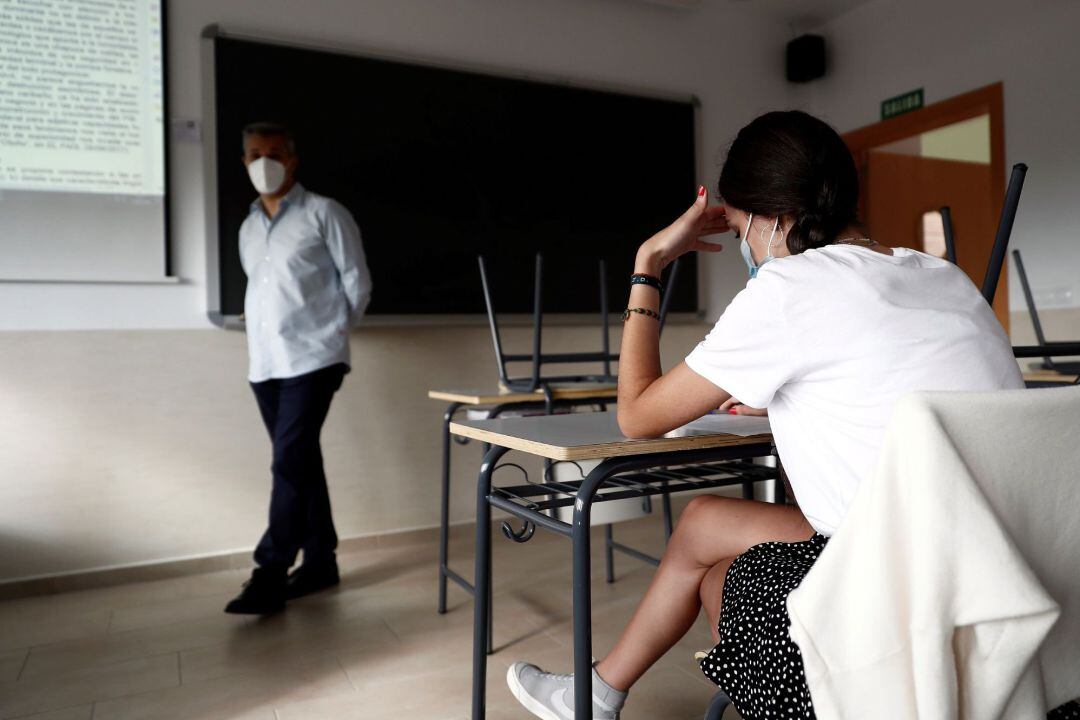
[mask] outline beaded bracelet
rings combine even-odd
[[[659,278],[649,275],[641,273],[636,273],[631,276],[631,285],[646,285],[656,289],[662,293],[663,291],[663,285]]]
[[[654,319],[658,321],[660,320],[660,314],[657,312],[647,308],[637,307],[632,307],[625,310],[622,317],[624,323],[627,321],[632,313],[640,314]]]

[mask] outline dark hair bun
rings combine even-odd
[[[778,111],[762,115],[740,130],[730,148],[718,182],[718,191],[724,201],[741,210],[769,217],[788,216],[795,220],[786,240],[790,253],[795,254],[832,243],[843,229],[855,221],[858,201],[858,179],[854,160],[842,139],[828,124],[802,111]]]

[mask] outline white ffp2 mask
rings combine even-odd
[[[247,165],[248,175],[253,185],[258,192],[265,195],[272,194],[280,189],[285,180],[286,172],[285,166],[278,161],[267,157],[261,157]]]

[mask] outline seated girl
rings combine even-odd
[[[619,372],[618,420],[626,436],[656,437],[720,407],[748,413],[767,408],[777,448],[799,507],[716,496],[695,497],[685,509],[648,590],[613,650],[593,666],[593,718],[617,719],[633,684],[688,631],[703,607],[713,629],[714,650],[702,661],[702,670],[727,693],[744,719],[814,717],[799,650],[789,639],[786,601],[840,524],[860,482],[873,472],[893,405],[902,395],[921,390],[988,390],[1024,387],[1007,336],[982,296],[965,274],[949,262],[920,252],[875,244],[856,224],[858,180],[854,162],[842,139],[825,122],[795,111],[763,114],[740,131],[730,148],[718,182],[720,205],[709,207],[705,187],[684,215],[639,247],[634,273],[659,278],[664,267],[685,252],[720,250],[702,237],[734,230],[751,277],[704,340],[676,367],[664,374],[660,367],[657,282],[631,285],[630,310],[625,323]],[[509,687],[524,707],[545,720],[572,719],[574,676],[550,674],[526,663],[515,663],[508,671]]]

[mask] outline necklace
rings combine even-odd
[[[877,244],[873,239],[869,238],[845,238],[834,241],[838,244],[849,244],[869,247]]]

